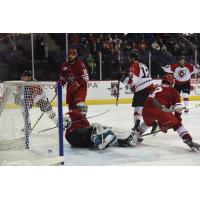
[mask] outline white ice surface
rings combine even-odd
[[[64,143],[65,161],[65,165],[76,166],[106,166],[113,165],[111,166],[130,165],[147,165],[156,166],[161,165],[165,166],[168,165],[187,166],[200,165],[200,153],[193,152],[183,143],[181,139],[176,132],[170,130],[167,134],[159,133],[155,136],[145,136],[143,143],[133,148],[128,148],[112,147],[102,151],[91,149],[76,148],[72,148],[66,140]],[[96,122],[126,130],[124,131],[124,136],[127,136],[126,129],[128,132],[133,126],[132,118],[133,112],[133,108],[130,106],[132,105],[124,104],[116,106],[114,105],[93,105],[89,106],[88,117],[99,114],[109,109],[111,110],[109,112],[97,117],[92,118],[88,121],[92,122]],[[195,141],[200,143],[200,107],[191,109],[188,114],[183,114],[183,123],[190,133]],[[196,104],[200,102],[195,101],[190,104]],[[67,112],[67,107],[63,109]]]

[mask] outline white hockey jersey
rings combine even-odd
[[[144,89],[145,88],[153,84],[153,82],[148,69],[146,65],[137,61],[136,61],[130,66],[128,75],[123,81],[124,84],[128,84],[134,87],[134,91],[137,92]]]
[[[199,72],[199,70],[198,66],[192,65],[194,64],[187,63],[183,66],[179,66],[181,65],[177,63],[178,64],[167,65],[161,68],[166,72],[169,73],[173,73],[174,76],[176,81],[176,84],[184,84],[188,82],[190,82],[191,76],[191,75]]]

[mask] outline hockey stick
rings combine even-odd
[[[91,116],[85,119],[88,119],[100,116],[110,111],[110,109],[107,110],[102,113],[95,115]],[[59,127],[56,126],[54,127],[53,127],[39,131],[38,133],[40,133],[48,131]],[[71,123],[74,123],[72,124],[77,123],[83,120],[84,119],[79,119],[81,120],[77,120]]]
[[[31,129],[29,135],[31,133],[40,120],[43,116],[45,112],[42,112],[41,114]],[[54,101],[57,95],[57,93],[56,93],[50,102],[50,104]]]
[[[163,131],[160,129],[158,130],[157,130],[153,132],[147,133],[140,136],[143,137],[150,135],[153,135],[157,133]]]
[[[120,87],[120,80],[118,80],[117,89],[116,103],[116,106],[118,106],[119,93]]]
[[[193,105],[185,107],[185,106],[178,108],[173,111],[177,112],[176,111],[186,110],[184,109],[189,109],[193,108],[200,107],[200,104],[197,104]]]

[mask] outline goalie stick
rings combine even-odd
[[[38,123],[41,119],[43,116],[45,112],[42,112],[41,114],[31,129],[29,134],[30,134]],[[50,104],[54,101],[57,95],[57,93],[56,93],[50,102]]]
[[[91,116],[85,119],[88,119],[100,116],[110,111],[110,109],[107,110],[102,113],[95,115]],[[48,131],[59,127],[56,126],[54,127],[53,127],[39,131],[38,133],[40,133]],[[81,119],[79,120],[77,120],[71,123],[77,123],[83,120]]]

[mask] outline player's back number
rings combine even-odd
[[[150,76],[149,70],[148,70],[147,66],[143,65],[141,67],[143,74],[142,78],[149,78]]]

